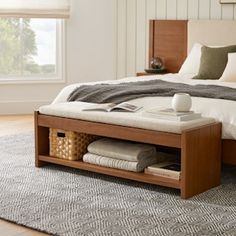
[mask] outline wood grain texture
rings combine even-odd
[[[137,173],[129,171],[122,170],[95,165],[83,162],[84,161],[72,161],[46,156],[39,155],[39,160],[46,162],[62,165],[79,169],[84,170],[85,170],[107,175],[114,176],[127,179],[134,180],[141,182],[155,184],[174,188],[179,189],[180,187],[180,181],[168,178],[145,174],[143,173]]]
[[[232,165],[236,165],[236,141],[234,140],[222,140],[222,159],[223,163]]]
[[[190,130],[183,132],[182,138],[181,169],[181,197],[185,199],[193,196],[197,194],[205,191],[216,186],[220,185],[221,161],[221,123],[216,123],[215,125],[205,126],[196,130]]]
[[[181,147],[181,137],[177,134],[161,132],[136,128],[127,127],[123,126],[92,122],[88,121],[73,119],[64,118],[52,116],[37,114],[38,126],[43,127],[57,128],[65,130],[79,132],[83,133],[92,134],[105,137],[118,138],[124,140],[130,140],[134,141],[154,144],[159,145],[174,147]],[[46,148],[44,143],[41,148],[43,152],[49,149],[47,145]]]
[[[34,112],[35,128],[34,132],[35,136],[35,166],[37,167],[41,167],[47,164],[39,160],[38,155],[39,157],[39,153],[41,154],[45,154],[45,155],[49,153],[49,129],[45,127],[39,126],[38,125],[39,122],[38,117],[38,112],[36,111]]]
[[[146,76],[157,75],[155,74],[143,72],[138,72],[137,71],[136,76]]]
[[[136,76],[145,76],[156,75],[154,74],[143,72],[138,72],[137,71]]]
[[[178,72],[185,59],[187,55],[187,21],[183,20],[155,20],[150,22],[150,47],[149,54],[150,52],[149,58],[156,57],[160,57],[163,61],[166,68],[170,73],[174,73]]]
[[[13,115],[11,116],[7,115],[3,115],[5,116],[0,116],[0,136],[10,135],[22,133],[27,133],[32,131],[34,126],[34,120],[32,115],[24,115],[18,116],[20,115]]]
[[[3,236],[45,236],[49,234],[44,233],[34,230],[12,223],[6,221],[0,220],[0,235]]]
[[[180,134],[174,134],[134,128],[106,124],[51,116],[44,115],[36,113],[36,121],[35,125],[39,126],[37,135],[41,135],[36,140],[36,148],[39,147],[39,149],[36,153],[36,163],[50,163],[67,166],[90,171],[148,183],[161,185],[181,189],[181,198],[187,198],[211,188],[219,185],[220,181],[221,147],[221,123],[215,123],[187,130]],[[78,161],[72,161],[50,157],[49,152],[45,154],[45,149],[41,147],[39,139],[44,139],[48,142],[48,136],[47,132],[38,132],[42,129],[56,128],[97,135],[102,136],[153,144],[168,147],[172,147],[174,152],[181,148],[181,181],[172,180],[174,179],[150,175],[143,173],[137,173],[94,165]],[[208,169],[210,164],[211,170]]]

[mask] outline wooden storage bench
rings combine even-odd
[[[138,181],[153,184],[165,186],[173,188],[180,189],[181,194],[181,198],[185,199],[205,191],[213,187],[220,185],[221,167],[221,123],[217,122],[195,128],[185,130],[180,134],[169,133],[149,130],[102,123],[98,123],[89,121],[59,117],[47,115],[39,114],[39,112],[35,112],[35,163],[36,167],[41,167],[49,163],[57,164],[75,168],[104,174]],[[109,168],[86,163],[81,160],[77,161],[73,161],[55,158],[49,156],[49,128],[60,129],[101,136],[147,143],[170,148],[178,149],[181,153],[181,180],[176,180],[165,177],[160,177],[143,173],[135,173],[127,171]]]

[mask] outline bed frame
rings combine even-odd
[[[162,58],[166,67],[170,73],[174,73],[178,72],[186,57],[195,42],[199,42],[208,45],[228,45],[235,44],[236,40],[236,21],[230,20],[189,20],[191,21],[183,20],[150,20],[149,43],[149,59],[157,56]],[[222,160],[224,164],[236,165],[236,140],[223,140],[222,142]]]
[[[215,123],[187,130],[180,134],[176,134],[114,125],[86,121],[45,115],[35,112],[35,166],[40,167],[50,163],[67,166],[123,178],[175,188],[180,190],[182,198],[187,198],[207,190],[220,184],[220,173],[221,157],[225,163],[232,164],[236,164],[236,159],[233,154],[236,153],[236,141],[230,140],[225,140],[221,141],[221,123],[215,122]],[[157,145],[158,147],[171,152],[177,152],[181,154],[181,179],[177,180],[140,173],[133,173],[128,171],[120,170],[98,166],[86,163],[82,161],[72,161],[51,157],[49,154],[49,132],[50,128],[62,129],[72,131],[108,137],[147,143]],[[165,64],[168,68],[169,72],[177,72],[186,57],[188,49],[188,33],[189,21],[160,21],[155,20],[150,22],[150,58],[154,56],[161,56],[164,60]],[[224,149],[221,150],[222,144]]]

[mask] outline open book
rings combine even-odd
[[[94,104],[88,107],[89,108],[84,108],[83,111],[103,111],[110,112],[114,110],[120,111],[124,111],[135,112],[141,108],[142,107],[138,106],[125,102],[118,104],[111,103],[95,104]]]

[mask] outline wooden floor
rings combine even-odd
[[[10,135],[24,132],[28,132],[33,130],[33,116],[29,115],[25,115],[27,116],[0,116],[0,136]],[[0,220],[0,236],[42,236],[49,235],[33,230],[2,220]]]

